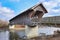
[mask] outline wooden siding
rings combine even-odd
[[[23,15],[10,22],[12,25],[18,24],[23,25],[32,25],[32,23],[33,23],[28,15]],[[39,18],[38,18],[39,20],[41,19]]]
[[[24,14],[18,17],[12,21],[10,22],[15,25],[16,24],[25,25],[26,24],[30,24],[31,22],[30,23],[30,19],[28,15],[29,14]]]

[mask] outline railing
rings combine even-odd
[[[40,23],[39,20],[38,16],[33,16],[35,17],[30,18],[33,24],[36,25],[39,23]]]

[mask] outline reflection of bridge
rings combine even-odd
[[[60,16],[55,16],[51,17],[48,17],[42,18],[40,22],[41,22],[42,25],[54,26],[58,27],[56,26],[60,27]]]

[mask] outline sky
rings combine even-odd
[[[38,3],[43,3],[44,7],[48,10],[48,13],[43,16],[44,17],[56,16],[60,16],[60,0],[0,0],[0,19],[7,20],[8,21],[12,18],[19,14],[25,10],[28,9],[33,6],[37,4]]]

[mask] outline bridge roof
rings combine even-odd
[[[37,6],[41,6],[44,12],[47,13],[48,13],[46,9],[45,8],[42,3],[38,3],[40,4],[35,5],[32,7],[19,14],[8,21],[11,21],[16,18],[25,13],[29,13],[34,10],[32,9],[33,7],[36,8]]]

